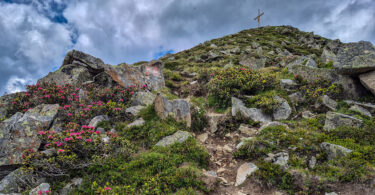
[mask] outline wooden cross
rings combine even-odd
[[[258,29],[260,26],[260,17],[264,15],[264,12],[262,12],[261,14],[260,9],[258,9],[258,16],[253,19],[258,21]]]

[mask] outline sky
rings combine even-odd
[[[242,30],[257,27],[257,22],[253,20],[259,8],[265,13],[261,20],[261,25],[291,25],[304,31],[311,32],[332,39],[339,39],[345,42],[351,42],[363,40],[375,43],[375,0],[246,0],[97,0],[0,0],[0,94],[16,92],[23,90],[26,84],[34,84],[38,79],[59,68],[65,55],[69,50],[76,49],[100,58],[106,63],[114,65],[125,62],[130,63],[158,58],[168,53],[173,53],[188,49],[202,42],[238,32]]]

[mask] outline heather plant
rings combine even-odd
[[[242,95],[253,95],[261,91],[273,88],[276,83],[275,75],[271,73],[263,73],[243,67],[236,66],[230,68],[219,71],[209,83],[209,89],[211,97],[215,97],[215,102],[216,106],[221,107],[229,106],[232,95],[238,97]]]

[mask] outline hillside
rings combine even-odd
[[[27,91],[0,97],[0,194],[20,193],[25,194],[236,194],[375,194],[375,83],[375,48],[370,42],[343,43],[338,40],[331,40],[287,26],[276,26],[244,30],[238,33],[205,42],[190,49],[149,62],[113,65],[106,64],[100,59],[76,50],[70,51],[66,56],[59,70],[50,73],[35,84],[27,87]]]

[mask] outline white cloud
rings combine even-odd
[[[67,27],[61,24],[51,22],[48,18],[42,15],[33,7],[29,5],[0,3],[0,74],[1,78],[0,83],[0,93],[6,92],[14,92],[23,89],[20,85],[27,83],[34,82],[39,78],[43,76],[51,70],[53,66],[61,63],[61,58],[72,45],[70,35],[71,34]]]

